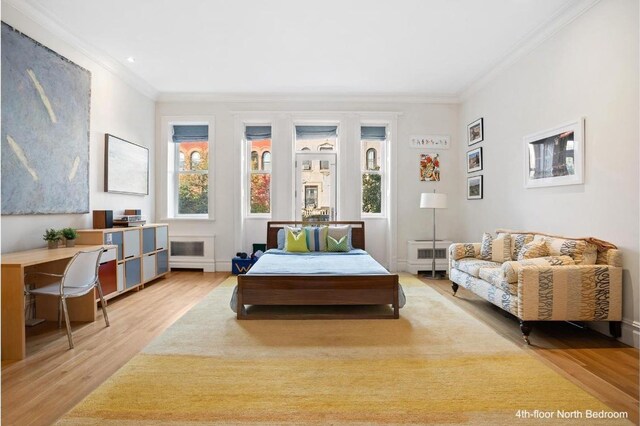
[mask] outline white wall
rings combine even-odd
[[[90,209],[111,209],[116,214],[122,214],[124,209],[129,208],[141,209],[151,222],[155,219],[154,186],[154,120],[155,102],[131,87],[107,70],[9,5],[3,3],[2,20],[34,39],[91,72],[90,154]],[[104,136],[106,132],[150,148],[150,196],[136,196],[104,193]],[[46,246],[41,237],[46,228],[61,228],[65,227],[84,228],[92,228],[92,215],[84,214],[2,216],[2,253]]]
[[[215,235],[215,256],[218,270],[230,269],[230,260],[238,250],[251,251],[250,242],[266,242],[266,220],[249,219],[245,225],[246,241],[239,239],[239,230],[242,225],[240,206],[240,141],[238,137],[238,116],[246,117],[259,110],[266,113],[254,113],[255,117],[273,116],[273,179],[275,183],[272,194],[273,220],[292,220],[292,191],[294,175],[291,165],[291,119],[303,113],[327,112],[313,115],[339,118],[348,130],[357,128],[358,114],[392,112],[397,113],[397,139],[390,142],[397,145],[397,182],[395,190],[397,214],[397,253],[391,253],[391,257],[398,260],[398,269],[403,270],[406,257],[406,240],[425,238],[431,236],[431,214],[418,208],[420,192],[435,189],[448,193],[459,191],[461,170],[458,161],[458,105],[447,104],[349,101],[330,100],[326,102],[281,101],[257,102],[157,102],[157,144],[167,144],[166,136],[161,134],[163,117],[190,116],[215,116],[213,188],[215,200],[215,221],[171,220],[171,232],[175,235]],[[452,137],[452,149],[441,152],[441,183],[419,182],[419,154],[431,152],[409,148],[409,136],[414,134],[446,134]],[[341,153],[342,163],[338,165],[338,173],[342,176],[339,200],[342,220],[357,220],[360,200],[359,175],[359,150],[351,151],[343,145]],[[366,247],[382,264],[387,264],[387,237],[383,221],[370,218],[367,222]],[[452,206],[438,217],[439,237],[458,239],[455,216],[457,197],[452,196]],[[355,135],[343,134],[340,139],[342,144],[359,143]],[[160,216],[165,201],[159,193],[157,209]],[[157,167],[158,178],[167,171],[159,161]],[[346,161],[352,161],[353,168],[347,167]]]
[[[638,133],[639,123],[638,2],[634,0],[603,0],[569,25],[505,71],[489,84],[468,98],[461,107],[460,133],[464,134],[467,124],[479,117],[484,117],[484,142],[473,147],[483,146],[484,164],[484,199],[479,201],[462,200],[460,228],[465,241],[479,241],[482,233],[499,227],[541,231],[570,236],[592,236],[618,244],[624,255],[623,298],[623,340],[638,347],[639,295],[639,166]],[[529,189],[523,187],[523,136],[550,128],[583,116],[586,124],[585,140],[586,150],[585,181],[583,185]],[[461,174],[467,157],[461,152],[459,165]],[[464,192],[465,179],[460,179],[459,183]],[[635,322],[635,337],[631,326]]]

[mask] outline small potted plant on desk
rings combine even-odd
[[[47,229],[43,237],[44,240],[47,241],[49,250],[50,249],[54,249],[58,247],[59,242],[62,238],[60,231],[58,231],[52,228],[53,229]]]
[[[75,239],[76,239],[78,235],[75,229],[71,228],[65,228],[61,231],[63,238],[64,236],[66,248],[67,247],[74,247],[75,245]]]

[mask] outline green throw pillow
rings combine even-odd
[[[309,252],[306,239],[306,234],[304,230],[296,233],[290,230],[287,230],[286,239],[286,251],[291,252]]]
[[[348,243],[348,236],[344,235],[343,237],[337,240],[330,236],[327,237],[327,247],[329,252],[347,252],[349,251],[347,243]]]

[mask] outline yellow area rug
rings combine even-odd
[[[62,425],[134,425],[266,424],[270,425],[475,424],[629,424],[623,420],[589,420],[584,417],[564,420],[560,417],[578,413],[611,411],[607,406],[526,353],[521,346],[507,340],[457,307],[454,299],[441,295],[412,276],[403,274],[400,279],[408,299],[399,320],[305,320],[237,321],[229,307],[235,276],[226,281],[58,422]]]

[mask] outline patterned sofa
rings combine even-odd
[[[532,232],[498,230],[496,238],[488,234],[483,235],[483,243],[454,244],[449,247],[449,275],[455,295],[460,285],[517,317],[519,321],[524,340],[528,344],[533,321],[609,321],[611,335],[617,338],[621,336],[622,302],[622,253],[612,244],[592,238],[573,239]]]

